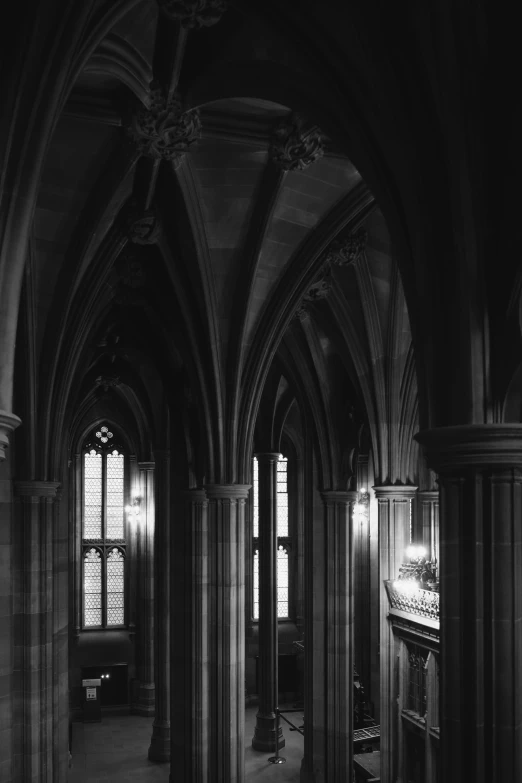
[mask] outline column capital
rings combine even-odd
[[[320,492],[323,499],[326,503],[351,503],[349,502],[356,503],[358,495],[357,491],[347,490],[324,490]]]
[[[57,495],[61,486],[60,482],[40,481],[14,481],[15,494],[18,496],[33,497],[40,497],[55,498]]]
[[[139,469],[142,470],[146,471],[150,471],[155,469],[155,462],[153,461],[139,461],[138,464]]]
[[[159,448],[153,450],[153,454],[155,459],[155,461],[157,461],[161,458],[162,459],[169,459],[171,454],[170,449],[165,449]]]
[[[247,499],[251,485],[231,484],[207,484],[204,488],[206,491],[209,499]]]
[[[254,456],[260,461],[279,462],[280,452],[263,451],[254,452]]]
[[[182,489],[177,491],[176,494],[179,497],[184,500],[189,500],[193,502],[198,502],[202,503],[208,501],[206,490],[201,488],[195,488],[193,489]]]
[[[0,409],[0,462],[6,460],[6,450],[9,446],[9,438],[11,434],[21,423],[21,419],[14,414]]]
[[[376,486],[372,487],[375,493],[377,500],[381,500],[396,499],[401,500],[412,499],[415,497],[418,487],[410,485],[387,485],[383,486]]]
[[[424,501],[435,501],[439,500],[440,493],[439,490],[419,490],[417,494],[420,499]]]
[[[419,432],[414,437],[422,445],[429,467],[439,473],[444,472],[451,473],[468,468],[483,468],[494,465],[509,467],[522,467],[522,424],[512,423],[502,424],[479,424],[445,427]]]

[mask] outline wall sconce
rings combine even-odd
[[[368,521],[369,503],[369,495],[367,489],[364,487],[358,491],[358,498],[353,508],[353,513],[354,521],[362,524]]]
[[[141,515],[141,496],[135,496],[132,500],[132,504],[125,507],[125,512],[127,513],[128,521],[137,525],[139,523]]]
[[[406,554],[409,559],[419,561],[426,558],[427,552],[425,547],[421,546],[409,545],[406,550]]]

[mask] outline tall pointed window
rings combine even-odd
[[[126,551],[124,510],[125,506],[125,459],[120,449],[116,447],[113,434],[105,424],[95,431],[83,448],[82,559],[83,603],[83,628],[105,628],[125,625],[125,563]]]
[[[288,460],[280,454],[277,466],[277,588],[278,619],[288,618],[290,613],[289,594],[289,551],[291,542],[289,534],[288,493],[288,485],[287,474]],[[259,499],[258,466],[258,459],[254,457],[253,464],[253,616],[255,620],[259,619]]]

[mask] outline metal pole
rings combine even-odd
[[[276,721],[275,744],[275,756],[269,757],[268,762],[274,764],[282,764],[286,762],[285,758],[279,756],[279,742],[278,744],[279,733],[280,713],[278,708],[276,708]]]

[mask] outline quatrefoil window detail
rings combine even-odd
[[[101,440],[102,443],[107,443],[109,439],[113,438],[113,433],[109,431],[107,427],[103,425],[100,429],[100,430],[96,432],[96,437]]]

